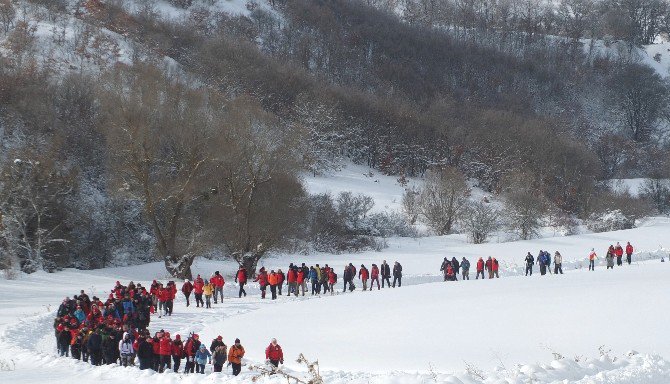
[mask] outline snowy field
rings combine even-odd
[[[180,296],[175,303],[175,314],[170,318],[152,318],[151,331],[162,328],[183,335],[196,331],[207,344],[220,333],[228,345],[238,336],[247,350],[247,364],[263,363],[263,351],[271,337],[277,337],[286,354],[286,370],[299,375],[305,370],[292,360],[300,353],[320,361],[326,383],[552,383],[670,383],[670,345],[667,335],[667,320],[670,307],[670,269],[667,246],[670,219],[657,218],[634,230],[498,244],[469,245],[454,237],[434,237],[418,239],[392,239],[386,251],[336,255],[278,255],[263,262],[267,268],[285,268],[289,262],[330,263],[340,274],[344,265],[399,260],[404,266],[403,288],[320,297],[281,297],[275,302],[260,299],[257,285],[247,287],[250,296],[238,300],[232,278],[234,263],[198,260],[193,271],[208,276],[215,270],[224,271],[226,300],[210,309],[186,308]],[[5,293],[0,301],[0,366],[11,370],[0,372],[3,382],[28,383],[43,381],[46,374],[51,382],[123,382],[135,383],[212,382],[217,381],[250,382],[254,374],[246,369],[237,379],[228,372],[203,376],[158,373],[114,366],[95,367],[67,358],[57,358],[52,327],[54,313],[62,298],[84,288],[89,294],[104,295],[116,280],[148,283],[155,277],[166,278],[162,263],[137,266],[88,271],[68,270],[52,274],[38,273],[0,282],[0,290]],[[479,256],[496,256],[501,262],[501,279],[442,283],[438,266],[444,256],[468,257],[473,264]],[[592,246],[602,253],[606,246],[617,241],[631,241],[637,248],[633,265],[607,270],[600,264],[595,272],[585,270],[586,255]],[[560,250],[565,259],[563,276],[522,276],[523,258],[527,250],[536,254],[539,249]],[[278,377],[264,378],[260,382],[286,382]],[[611,351],[601,357],[600,348]],[[564,356],[556,361],[552,352]]]

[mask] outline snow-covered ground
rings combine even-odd
[[[670,345],[665,338],[670,297],[670,262],[660,263],[660,257],[668,258],[667,245],[670,219],[656,218],[633,230],[497,244],[470,245],[452,237],[433,237],[418,239],[392,239],[387,251],[337,255],[279,255],[263,261],[267,268],[285,268],[289,262],[328,263],[340,273],[346,262],[365,263],[400,260],[406,274],[401,288],[339,294],[332,297],[281,297],[275,302],[260,299],[257,286],[248,286],[249,297],[237,299],[232,281],[233,263],[198,259],[193,271],[209,276],[214,269],[222,271],[227,281],[224,304],[215,305],[213,309],[185,308],[181,296],[177,299],[173,318],[152,319],[151,330],[163,328],[183,335],[197,331],[207,343],[220,333],[228,345],[238,336],[247,350],[248,363],[262,363],[264,348],[272,336],[278,338],[286,354],[286,369],[299,375],[304,370],[292,360],[300,353],[319,361],[327,383],[420,383],[431,382],[462,383],[670,383]],[[116,366],[94,367],[66,358],[55,358],[55,343],[51,326],[55,310],[63,297],[84,289],[91,294],[103,295],[117,280],[147,283],[154,278],[166,278],[161,262],[136,266],[87,271],[68,270],[52,274],[41,273],[20,276],[15,280],[0,280],[0,348],[0,369],[7,365],[10,371],[0,372],[3,382],[32,383],[47,377],[55,383],[114,381],[134,383],[211,382],[224,378],[232,382],[248,382],[254,374],[246,370],[238,379],[226,373],[202,377],[154,373]],[[501,262],[501,279],[447,283],[441,282],[439,266],[443,256],[467,257],[474,263],[476,256],[496,256]],[[585,257],[592,246],[601,251],[615,241],[631,241],[637,248],[633,265],[606,271],[600,262],[595,273],[585,270]],[[522,260],[527,250],[536,254],[539,249],[560,250],[565,258],[564,275],[523,277]],[[276,376],[266,382],[286,382]],[[597,349],[612,350],[602,357]],[[555,361],[552,351],[565,358]]]

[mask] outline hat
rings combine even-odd
[[[222,340],[222,336],[220,334],[217,338],[217,340]]]
[[[185,282],[188,283],[190,281],[187,279],[185,279]]]
[[[193,334],[193,338],[199,338],[199,335],[197,334]]]
[[[206,349],[206,346],[203,344],[201,344],[200,347],[200,349]]]
[[[240,343],[240,339],[238,338],[235,339],[235,344],[239,344]]]
[[[175,340],[181,340],[181,336],[178,334],[175,335]]]

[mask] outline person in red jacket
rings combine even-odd
[[[281,346],[278,345],[277,340],[273,338],[270,344],[266,349],[265,354],[266,352],[266,358],[274,367],[278,367],[279,363],[283,364],[283,352]]]
[[[632,256],[634,250],[632,244],[631,246],[630,242],[627,242],[626,249],[625,249],[627,260],[627,262],[630,266],[631,262]]]
[[[278,269],[277,273],[278,281],[278,294],[281,295],[282,295],[282,289],[284,282],[286,278],[285,274],[283,273],[281,269]]]
[[[195,296],[196,302],[196,306],[199,307],[204,307],[204,302],[202,298],[203,294],[204,282],[200,275],[197,275],[193,285],[193,291]]]
[[[482,257],[480,257],[477,262],[477,272],[476,279],[478,279],[481,273],[482,279],[485,279],[484,273],[485,263]]]
[[[337,282],[337,276],[333,269],[331,268],[328,273],[328,278],[329,290],[332,296],[334,293],[334,286]]]
[[[296,269],[290,266],[287,273],[288,291],[288,296],[289,296],[293,293],[296,297],[298,296],[297,281],[297,273]]]
[[[166,305],[167,315],[170,316],[172,315],[174,306],[174,301],[176,297],[177,291],[176,285],[174,281],[169,281],[167,285],[166,289],[168,292],[168,301],[167,299]]]
[[[493,258],[491,262],[491,277],[492,279],[494,275],[497,278],[499,278],[498,269],[499,271],[499,263],[497,259],[495,258]]]
[[[199,348],[201,344],[198,334],[193,334],[187,341],[184,347],[184,354],[186,358],[185,370],[184,373],[193,373],[195,368],[195,355]]]
[[[261,267],[261,268],[258,275],[254,281],[259,283],[260,288],[261,292],[261,298],[264,299],[266,294],[266,289],[268,285],[268,276],[266,271],[264,267]]]
[[[188,307],[190,304],[190,296],[193,290],[193,284],[187,279],[186,279],[181,289],[181,290],[184,295],[186,299],[186,306]]]
[[[167,303],[169,297],[169,293],[167,289],[162,286],[163,285],[159,283],[159,287],[157,291],[158,309],[159,318],[161,318],[163,314],[167,315],[167,307],[166,303]]]
[[[160,358],[159,367],[159,373],[163,372],[167,369],[171,369],[172,343],[169,332],[165,332],[159,341],[159,360]]]
[[[243,293],[246,298],[246,291],[244,290],[244,286],[247,282],[248,278],[246,269],[242,266],[239,266],[239,268],[235,276],[235,282],[239,284],[239,298],[241,298]]]
[[[220,273],[219,271],[216,271],[214,275],[210,278],[210,284],[211,282],[214,286],[214,303],[217,304],[217,299],[220,295],[220,299],[222,303],[223,301],[223,288],[225,284],[225,281],[223,277]]]
[[[622,266],[622,259],[624,251],[622,247],[618,241],[617,243],[614,251],[617,261],[617,266]]]
[[[173,369],[176,374],[179,369],[181,360],[184,356],[184,347],[183,343],[179,334],[177,334],[172,344],[172,349]]]
[[[303,270],[304,269],[298,269],[296,281],[297,286],[296,289],[296,297],[297,295],[297,290],[300,289],[303,297],[305,295],[306,285],[306,281],[305,283],[306,278],[305,274]]]
[[[374,283],[376,282],[378,287],[378,290],[380,290],[379,275],[380,272],[378,267],[376,264],[372,264],[371,270],[371,274],[370,291],[372,291]]]
[[[361,265],[359,272],[359,278],[362,282],[363,287],[363,291],[367,291],[367,282],[369,278],[369,272],[366,267],[362,264]]]

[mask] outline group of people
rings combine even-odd
[[[527,254],[525,260],[526,265],[525,274],[527,276],[532,276],[533,271],[533,267],[536,262],[539,266],[541,275],[545,275],[547,273],[551,273],[551,267],[552,259],[551,254],[547,251],[540,250],[538,254],[537,259],[529,252]],[[562,256],[559,251],[555,251],[553,259],[554,265],[554,274],[563,274],[562,267]]]
[[[470,280],[470,269],[471,265],[469,260],[464,257],[460,262],[454,257],[450,260],[445,256],[441,265],[440,270],[443,274],[444,281],[454,281],[458,280],[457,276],[461,275],[463,280]],[[479,279],[480,275],[483,280],[488,276],[488,279],[499,278],[499,263],[497,259],[490,256],[485,260],[480,256],[476,264],[476,279]]]
[[[257,276],[254,281],[259,283],[262,299],[266,298],[266,293],[269,286],[272,300],[276,300],[278,296],[283,294],[285,283],[287,287],[287,295],[303,296],[311,291],[311,295],[317,295],[329,293],[332,295],[336,292],[335,285],[338,281],[338,274],[326,263],[323,267],[318,264],[308,267],[304,262],[299,266],[291,262],[285,274],[281,269],[267,271],[266,267],[261,267]],[[370,270],[362,263],[358,272],[351,262],[344,268],[342,279],[344,283],[343,292],[356,290],[354,282],[356,276],[360,279],[364,290],[368,290],[368,280],[370,284],[369,290],[371,290],[376,282],[378,290],[384,288],[385,284],[389,287],[402,286],[402,266],[396,261],[392,269],[385,259],[379,268],[376,264],[372,264]],[[246,296],[244,285],[247,281],[247,273],[244,267],[240,266],[234,279],[240,286],[239,297]],[[393,275],[393,284],[389,279]]]
[[[199,274],[192,284],[187,278],[181,288],[181,289],[186,301],[186,307],[190,306],[190,297],[193,292],[196,302],[196,307],[211,308],[211,300],[213,295],[214,304],[218,303],[218,298],[223,303],[223,288],[225,284],[225,280],[218,270],[213,274],[210,279],[203,279]],[[203,301],[203,296],[205,297],[205,301]]]
[[[616,246],[610,245],[606,253],[605,259],[606,261],[606,269],[614,269],[614,260],[616,259],[617,266],[622,266],[623,262],[624,248],[617,242]],[[629,265],[630,265],[632,261],[632,256],[634,249],[630,242],[628,242],[625,248],[626,260]],[[595,270],[595,261],[598,257],[593,247],[589,256],[589,270]]]
[[[105,302],[94,296],[90,299],[83,289],[72,298],[66,297],[59,306],[54,323],[55,338],[59,354],[96,365],[109,364],[119,364],[123,366],[135,366],[137,361],[140,369],[152,369],[158,372],[172,371],[178,372],[184,359],[184,373],[205,373],[206,364],[213,364],[213,372],[222,372],[225,363],[232,367],[233,376],[240,373],[245,350],[237,338],[229,349],[220,336],[213,340],[209,349],[200,340],[198,334],[191,333],[185,341],[178,333],[172,338],[170,333],[162,329],[152,335],[148,329],[151,313],[158,311],[159,315],[171,315],[176,287],[174,282],[168,282],[165,286],[154,280],[148,292],[142,285],[131,282],[125,287],[118,281]],[[219,293],[217,285],[223,286],[223,282],[218,280],[220,274],[216,272],[214,278],[205,283],[199,276],[192,284],[187,280],[182,290],[188,299],[186,292],[195,292],[198,305],[202,303],[202,295],[208,292],[207,285],[212,288],[210,295]],[[267,362],[276,367],[283,362],[283,352],[276,339],[272,339],[265,351]]]

